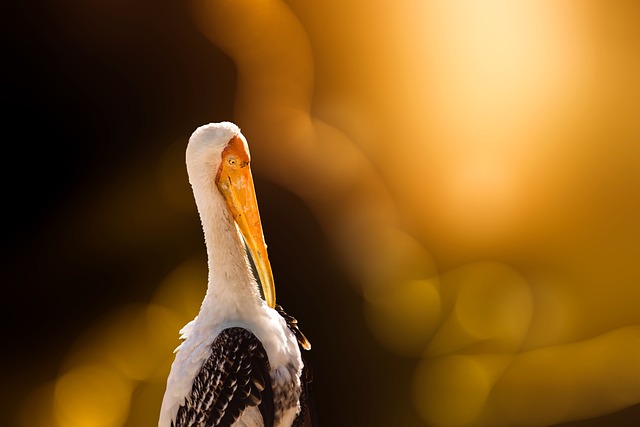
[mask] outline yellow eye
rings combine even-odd
[[[235,158],[231,158],[229,159],[228,160],[228,164],[234,166],[237,164],[237,160]]]

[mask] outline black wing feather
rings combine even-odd
[[[276,305],[276,309],[279,314],[283,317],[288,327],[294,334],[298,342],[302,349],[306,350],[310,350],[311,345],[306,337],[299,328],[298,325],[297,319],[292,316],[288,315],[280,305]]]
[[[204,363],[195,379],[190,395],[186,398],[184,403],[178,410],[176,421],[172,425],[176,427],[202,427],[229,426],[233,424],[247,407],[258,406],[263,418],[265,427],[273,427],[274,421],[273,394],[271,386],[270,368],[266,351],[255,335],[246,329],[235,327],[223,330],[213,342],[211,355]]]

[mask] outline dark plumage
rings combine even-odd
[[[257,337],[248,330],[238,327],[224,329],[213,342],[211,356],[206,360],[195,379],[191,392],[179,409],[173,427],[189,427],[230,426],[237,420],[242,411],[248,407],[257,405],[263,418],[265,427],[274,427],[274,396],[271,382],[269,361],[266,352]],[[302,389],[300,397],[301,410],[292,426],[297,427],[317,425],[310,394],[311,372],[306,360],[301,377]],[[295,335],[301,347],[307,348],[311,345],[300,330],[294,317],[288,315],[278,304],[275,308],[285,320],[289,328]]]
[[[255,335],[246,329],[236,327],[223,330],[213,342],[211,356],[206,360],[194,381],[191,393],[179,408],[174,427],[229,426],[234,423],[245,408],[251,406],[258,406],[263,418],[265,427],[272,427],[274,423],[274,413],[269,361],[262,345]]]

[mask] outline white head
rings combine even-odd
[[[194,131],[189,140],[186,152],[186,161],[190,179],[205,174],[210,175],[211,171],[216,171],[219,169],[223,151],[233,139],[238,138],[248,158],[250,158],[248,146],[245,138],[240,131],[239,127],[233,123],[229,122],[223,122],[219,123],[212,123],[201,126]]]
[[[199,127],[190,137],[186,152],[186,160],[188,173],[201,216],[207,216],[204,211],[213,197],[212,191],[218,191],[224,199],[231,215],[243,236],[257,269],[266,301],[270,307],[275,307],[275,291],[271,268],[266,250],[250,166],[250,155],[246,139],[235,124],[227,122],[209,124]]]

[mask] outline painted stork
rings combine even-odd
[[[311,422],[308,409],[308,371],[303,362],[300,346],[308,351],[310,344],[298,328],[296,320],[285,313],[275,302],[275,289],[261,224],[250,167],[250,155],[246,139],[234,123],[224,122],[201,126],[191,135],[186,151],[186,165],[204,233],[209,265],[208,287],[198,315],[180,331],[183,341],[176,350],[160,412],[159,427],[206,426],[301,426]],[[264,298],[260,294],[257,283],[247,257],[246,248],[250,253],[257,271]]]

